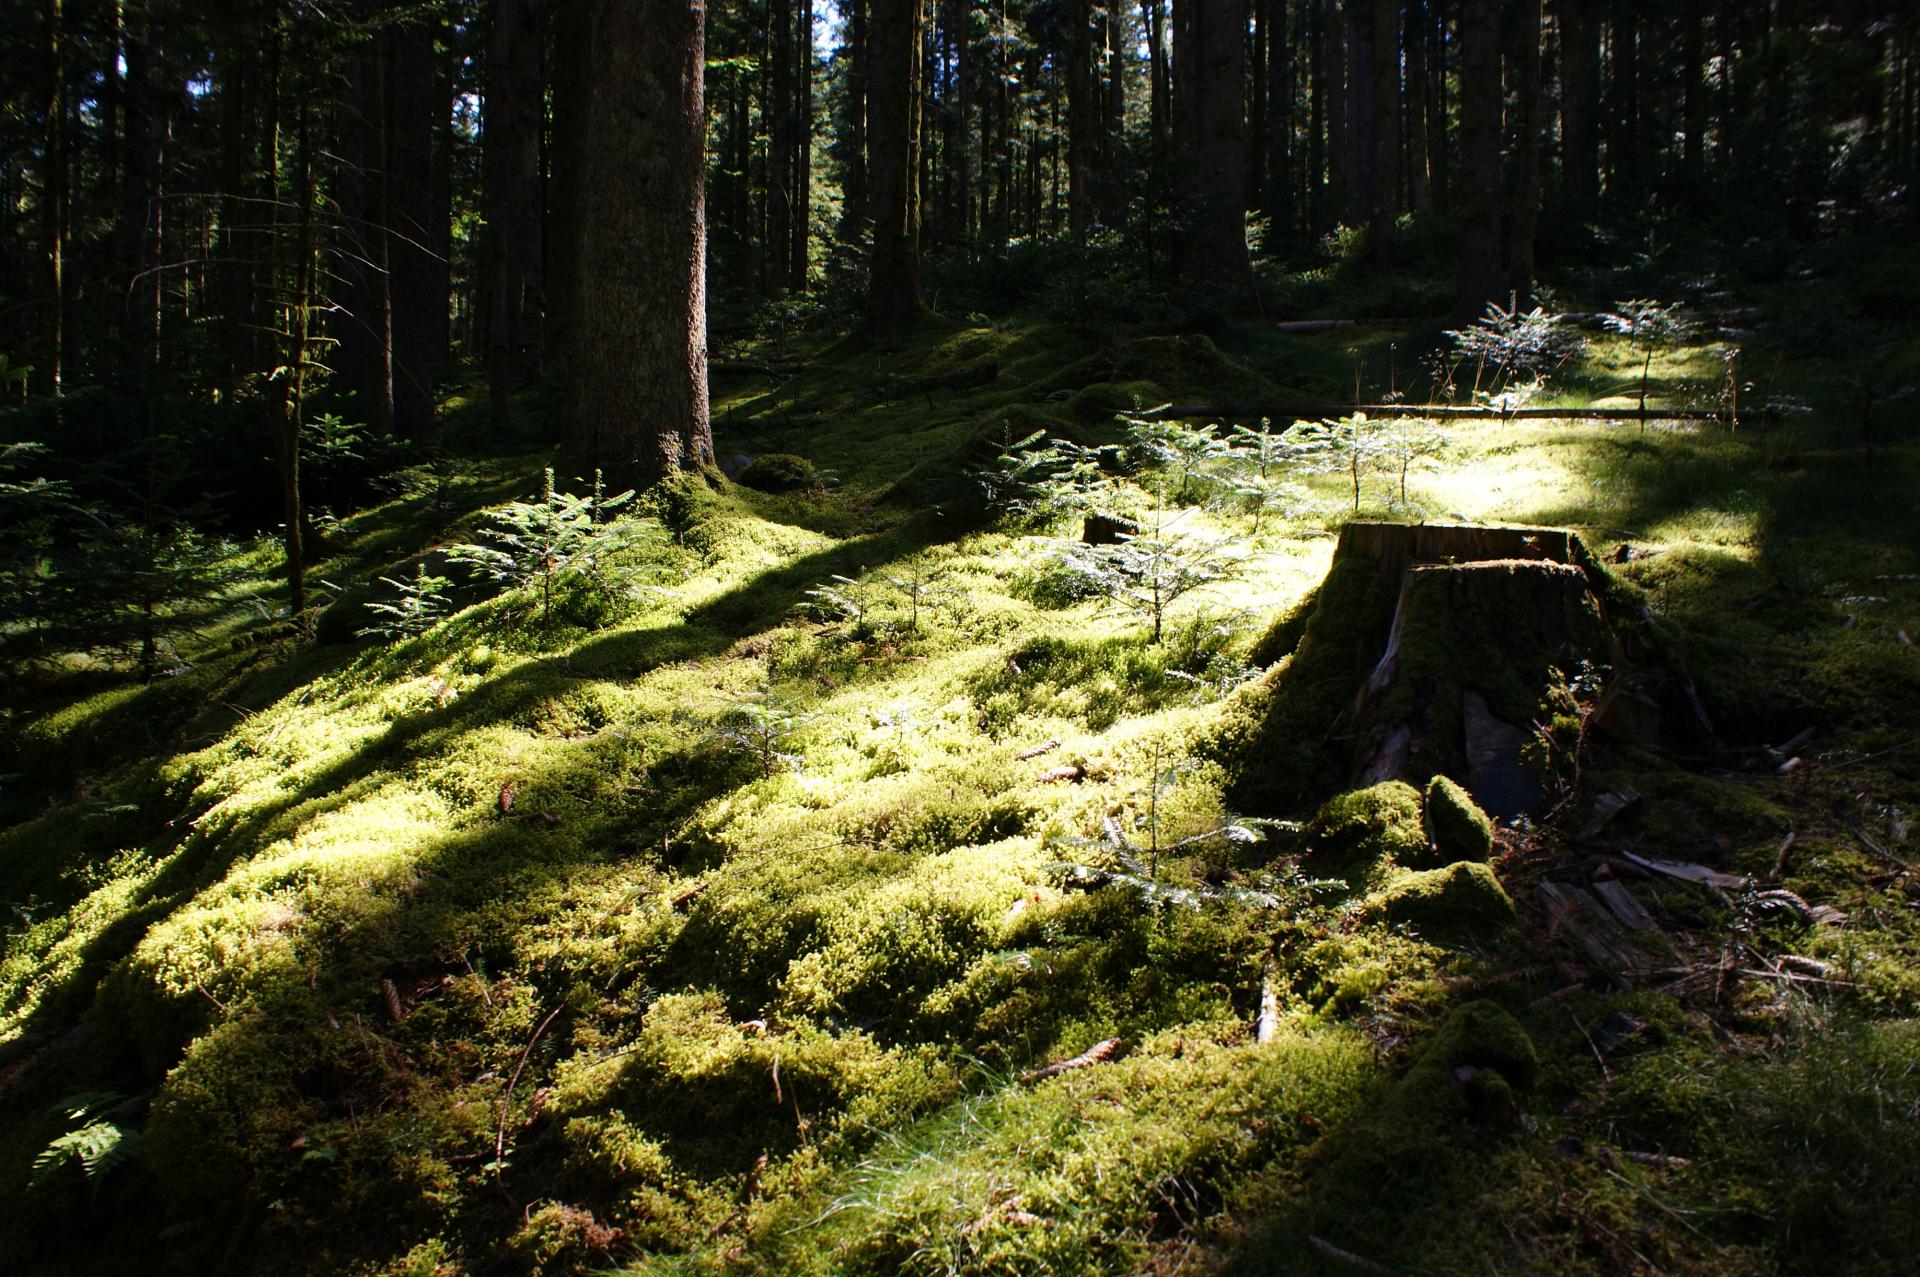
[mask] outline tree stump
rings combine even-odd
[[[1256,735],[1239,797],[1249,808],[1289,809],[1337,788],[1401,778],[1420,785],[1438,773],[1461,780],[1489,813],[1509,817],[1538,803],[1544,792],[1521,756],[1553,686],[1585,665],[1610,668],[1622,664],[1622,649],[1609,624],[1602,599],[1607,575],[1573,532],[1558,528],[1354,523],[1343,529],[1330,571],[1292,653],[1270,673],[1271,702]]]

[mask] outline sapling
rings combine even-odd
[[[1476,363],[1472,397],[1512,408],[1544,387],[1551,371],[1582,348],[1583,340],[1561,324],[1561,318],[1538,306],[1522,313],[1514,300],[1506,307],[1490,302],[1486,314],[1472,325],[1445,333],[1463,357]],[[1483,384],[1490,364],[1495,374],[1491,387]],[[1522,377],[1531,388],[1525,391],[1516,390]]]
[[[1149,521],[1136,534],[1123,534],[1117,543],[1098,545],[1070,544],[1056,552],[1061,563],[1113,606],[1151,623],[1151,643],[1161,642],[1166,611],[1181,598],[1228,575],[1235,562],[1221,542],[1195,538],[1174,530],[1187,511],[1169,514],[1163,502],[1157,504]]]
[[[360,636],[376,636],[389,639],[411,637],[429,630],[449,613],[451,606],[447,593],[451,584],[448,578],[429,574],[423,561],[417,567],[415,576],[409,581],[381,576],[380,581],[394,590],[395,598],[368,602],[364,605],[377,619],[356,633]]]
[[[948,570],[937,561],[925,555],[914,555],[906,560],[895,573],[882,573],[882,579],[893,588],[908,610],[906,628],[911,633],[919,634],[921,611],[933,612],[945,607],[957,591],[948,581]]]
[[[1646,428],[1651,361],[1662,344],[1677,344],[1690,337],[1692,329],[1676,307],[1647,299],[1636,299],[1618,303],[1618,311],[1604,315],[1602,322],[1608,330],[1626,337],[1643,357],[1638,386],[1639,411],[1642,431]]]
[[[706,736],[750,757],[763,778],[769,778],[783,768],[799,770],[804,758],[790,747],[790,740],[817,716],[802,710],[774,693],[770,687],[733,698],[715,726]]]
[[[555,586],[570,578],[598,580],[606,573],[609,559],[616,553],[644,543],[665,540],[666,532],[651,520],[612,518],[635,496],[631,490],[607,497],[599,470],[595,472],[594,486],[587,495],[573,495],[556,488],[552,468],[544,470],[542,490],[536,501],[512,502],[484,513],[489,525],[479,530],[486,543],[467,543],[452,547],[447,558],[511,588],[539,590],[542,624],[550,620]]]

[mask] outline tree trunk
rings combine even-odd
[[[550,177],[546,247],[549,261],[545,270],[549,348],[562,351],[567,347],[577,311],[580,284],[578,272],[587,161],[587,119],[588,85],[585,71],[591,60],[592,13],[591,0],[557,0],[554,42],[556,74],[552,76],[552,138],[550,146]]]
[[[540,57],[542,43],[541,0],[492,0],[483,137],[483,169],[486,209],[482,294],[484,307],[490,408],[495,423],[503,423],[510,415],[510,393],[538,377],[544,323],[540,145],[545,121],[545,96]]]
[[[1444,213],[1449,209],[1451,180],[1448,151],[1447,72],[1447,0],[1429,0],[1431,16],[1428,26],[1430,44],[1429,71],[1429,171],[1435,209]]]
[[[1615,9],[1612,20],[1610,69],[1611,125],[1607,157],[1608,184],[1607,195],[1610,206],[1619,207],[1634,199],[1640,190],[1639,118],[1640,112],[1637,64],[1638,27],[1636,14],[1631,5],[1622,4]]]
[[[811,245],[811,223],[813,116],[814,109],[813,88],[814,61],[812,39],[814,13],[813,0],[797,0],[795,43],[796,57],[795,146],[789,278],[789,288],[802,294],[808,289]]]
[[[1288,17],[1290,6],[1285,0],[1270,0],[1271,29],[1266,40],[1266,66],[1255,71],[1266,76],[1267,131],[1266,190],[1265,207],[1272,230],[1285,237],[1294,231],[1297,217],[1297,198],[1294,161],[1294,131],[1295,127],[1292,40]]]
[[[870,196],[873,233],[866,314],[867,327],[881,331],[913,322],[921,308],[920,267],[921,67],[921,37],[924,21],[923,0],[870,0]]]
[[[1598,112],[1599,64],[1599,27],[1590,11],[1591,0],[1558,0],[1561,95],[1562,171],[1563,198],[1569,213],[1582,218],[1591,218],[1598,195],[1599,173],[1595,123]]]
[[[387,214],[393,361],[395,431],[407,439],[424,442],[436,436],[435,390],[446,311],[446,279],[436,248],[443,236],[435,221],[438,207],[434,189],[434,143],[437,119],[434,28],[422,19],[389,32]]]
[[[45,389],[57,399],[63,392],[63,360],[67,343],[65,262],[68,237],[69,189],[67,154],[68,119],[65,56],[66,21],[61,0],[46,0],[48,89],[45,100],[44,177],[41,196],[43,240],[47,289],[42,340],[45,364]]]
[[[845,244],[858,243],[867,218],[867,131],[870,52],[866,22],[869,0],[844,0],[848,62],[843,121],[843,175],[842,212],[839,237]]]
[[[614,486],[650,484],[683,468],[696,468],[712,461],[706,365],[704,168],[706,125],[703,98],[705,6],[702,0],[595,0],[588,113],[588,178],[583,194],[579,313],[569,365],[566,441],[582,460],[603,470]]]
[[[161,324],[162,178],[165,130],[164,111],[152,79],[151,21],[145,7],[129,6],[123,31],[122,174],[118,234],[122,274],[125,281],[123,328],[130,369],[138,376],[144,376],[158,355]]]
[[[1513,192],[1508,260],[1508,287],[1522,305],[1531,300],[1534,284],[1536,226],[1538,222],[1541,115],[1541,34],[1542,0],[1519,0],[1517,13],[1519,22],[1514,98],[1516,104],[1513,161]]]
[[[1376,9],[1386,0],[1345,0],[1346,62],[1346,105],[1345,122],[1347,186],[1342,218],[1345,225],[1367,226],[1372,196],[1376,130],[1373,47]]]
[[[1193,9],[1196,85],[1186,99],[1191,103],[1198,167],[1196,199],[1188,257],[1188,273],[1196,282],[1234,291],[1251,286],[1251,266],[1245,235],[1246,202],[1243,91],[1245,76],[1246,0],[1195,0]]]
[[[768,0],[766,41],[770,62],[766,85],[765,114],[770,132],[767,165],[767,236],[761,247],[764,258],[762,273],[768,295],[777,296],[784,292],[789,279],[788,256],[792,237],[794,132],[793,21],[791,0]]]
[[[1427,48],[1431,23],[1424,0],[1407,0],[1404,17],[1405,77],[1404,107],[1409,199],[1413,211],[1420,214],[1431,213],[1433,206],[1430,163],[1431,152],[1430,127],[1431,118]]]
[[[1399,158],[1400,49],[1398,44],[1400,29],[1399,0],[1372,0],[1371,22],[1372,150],[1368,257],[1374,268],[1385,269],[1392,265],[1392,243],[1400,202]]]
[[[1466,3],[1460,17],[1460,129],[1462,160],[1462,185],[1459,194],[1459,263],[1455,315],[1464,322],[1477,318],[1486,304],[1499,296],[1499,244],[1501,225],[1499,191],[1502,80],[1500,11],[1495,4]]]
[[[1683,31],[1684,124],[1685,132],[1683,166],[1689,197],[1697,198],[1703,189],[1703,145],[1706,122],[1704,70],[1704,0],[1686,0]]]
[[[337,272],[346,288],[345,308],[338,314],[335,380],[341,390],[361,397],[368,425],[384,435],[393,427],[393,380],[385,160],[386,149],[384,57],[378,40],[351,55],[346,71],[340,127],[340,164],[334,187],[342,221],[337,233],[340,263]]]
[[[1312,26],[1309,41],[1309,106],[1307,179],[1308,193],[1307,230],[1316,235],[1325,229],[1329,191],[1327,167],[1327,139],[1330,126],[1327,109],[1328,102],[1326,0],[1310,0],[1309,10]]]
[[[1084,243],[1085,233],[1094,220],[1094,153],[1104,107],[1095,92],[1092,16],[1088,0],[1072,0],[1067,10],[1069,26],[1067,90],[1068,102],[1069,224],[1076,243]]]
[[[1326,226],[1344,222],[1347,214],[1350,178],[1346,73],[1346,25],[1341,0],[1319,0],[1325,25],[1323,31],[1324,50],[1323,54],[1326,163],[1328,198]]]

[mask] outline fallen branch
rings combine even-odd
[[[1336,1246],[1315,1235],[1309,1235],[1308,1247],[1325,1258],[1360,1271],[1379,1274],[1390,1273],[1389,1269],[1374,1261]]]
[[[1097,1044],[1081,1054],[1068,1060],[1054,1063],[1022,1074],[1018,1080],[1024,1083],[1036,1082],[1066,1072],[1092,1066],[1107,1061],[1117,1052],[1121,1044],[1120,1038],[1109,1038]]]
[[[1571,407],[1507,408],[1485,405],[1387,404],[1342,404],[1259,405],[1255,404],[1170,405],[1138,414],[1142,420],[1236,419],[1307,420],[1337,419],[1364,413],[1369,419],[1516,420],[1667,421],[1725,422],[1732,414],[1720,409],[1680,408],[1578,408]],[[1779,414],[1771,410],[1741,413],[1745,419],[1774,421]]]

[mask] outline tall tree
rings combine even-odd
[[[541,143],[545,124],[545,87],[541,71],[542,0],[491,0],[485,107],[482,139],[486,213],[482,291],[485,311],[486,361],[492,414],[497,421],[507,417],[510,392],[539,376],[544,315]]]
[[[387,220],[394,383],[394,426],[406,438],[423,441],[434,438],[436,389],[443,359],[447,305],[445,259],[438,249],[445,231],[436,218],[444,212],[434,189],[436,130],[446,104],[436,102],[435,23],[418,16],[388,32]]]
[[[1465,3],[1460,9],[1459,40],[1461,182],[1457,200],[1460,235],[1455,314],[1462,319],[1476,318],[1485,305],[1499,296],[1501,210],[1499,196],[1502,81],[1501,72],[1502,26],[1499,6],[1491,3]]]
[[[1191,9],[1192,83],[1180,93],[1188,108],[1187,126],[1197,170],[1185,257],[1187,273],[1196,280],[1215,287],[1235,289],[1251,284],[1251,266],[1245,234],[1246,184],[1243,89],[1246,71],[1247,0],[1186,0]]]
[[[1557,9],[1561,119],[1561,195],[1569,213],[1582,217],[1591,217],[1600,186],[1596,128],[1599,98],[1599,25],[1592,11],[1593,0],[1556,0]]]
[[[921,85],[924,0],[869,0],[869,212],[873,225],[866,310],[867,325],[878,330],[913,321],[921,307],[920,256]]]
[[[549,333],[555,349],[564,349],[575,317],[579,285],[578,262],[588,153],[587,130],[588,78],[584,71],[591,63],[592,0],[554,0],[554,62],[559,73],[552,77],[552,94],[545,272]]]
[[[1513,86],[1514,119],[1512,199],[1509,219],[1508,288],[1521,302],[1531,300],[1535,279],[1535,238],[1539,207],[1541,131],[1542,127],[1541,80],[1542,0],[1518,0]]]
[[[46,365],[46,390],[56,398],[62,394],[63,364],[68,338],[66,322],[67,284],[65,273],[69,209],[67,138],[68,124],[66,59],[66,20],[61,0],[46,0],[47,48],[46,70],[49,83],[45,97],[44,172],[41,197],[44,250],[47,268],[43,348]]]
[[[1372,265],[1383,269],[1392,265],[1392,241],[1400,204],[1400,0],[1372,0],[1370,52],[1372,152],[1367,251]]]
[[[601,468],[615,485],[644,484],[711,461],[705,310],[705,223],[704,0],[595,0],[587,114],[588,170],[582,201],[578,320],[573,333],[566,412],[567,441],[576,455]]]
[[[1069,224],[1076,241],[1081,241],[1095,218],[1096,160],[1099,134],[1105,120],[1105,106],[1096,90],[1092,12],[1089,0],[1071,0],[1065,11],[1068,24],[1068,66],[1067,89],[1068,102]]]

